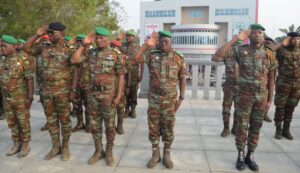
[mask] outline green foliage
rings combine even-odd
[[[87,33],[94,30],[95,26],[100,26],[105,27],[111,30],[119,30],[118,22],[123,19],[119,14],[125,13],[116,1],[103,0],[0,0],[0,34],[9,34],[19,38],[26,38],[34,34],[39,27],[49,24],[50,22],[59,21],[67,26],[66,34],[73,36],[80,33]]]

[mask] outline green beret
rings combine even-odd
[[[158,34],[159,34],[159,38],[164,37],[172,38],[172,33],[168,31],[159,31]]]
[[[126,35],[129,35],[136,36],[137,33],[135,31],[131,30],[130,30],[126,32]]]
[[[1,39],[2,39],[3,42],[14,45],[18,43],[17,39],[16,39],[13,37],[9,35],[2,35]]]
[[[17,40],[19,44],[20,43],[25,44],[26,42],[26,41],[22,39],[19,39]]]
[[[86,38],[88,36],[84,34],[80,34],[76,36],[77,41],[78,40],[82,40]]]
[[[255,24],[250,25],[250,28],[253,30],[260,30],[265,31],[265,28],[260,24],[255,23]]]
[[[108,29],[101,27],[96,27],[95,31],[96,33],[96,35],[107,36],[111,35],[110,34],[110,31]]]
[[[73,38],[70,36],[66,36],[65,35],[64,40],[69,41]]]

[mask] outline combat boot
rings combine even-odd
[[[281,125],[282,127],[281,123],[277,123],[276,126],[275,138],[279,140],[282,138],[282,129]]]
[[[166,168],[171,169],[173,168],[173,161],[171,159],[170,153],[171,149],[169,148],[164,148],[163,159],[163,163]]]
[[[20,158],[26,157],[30,151],[29,142],[23,142],[21,148],[20,152],[18,156]]]
[[[52,145],[52,149],[50,151],[45,157],[44,159],[46,160],[50,160],[54,158],[56,156],[60,154],[61,154],[61,149],[60,142],[58,141],[54,141]]]
[[[161,161],[160,150],[159,146],[156,146],[152,148],[152,158],[148,161],[147,166],[148,168],[152,168],[155,167],[157,163]]]
[[[11,156],[19,152],[21,148],[21,143],[18,141],[14,141],[13,143],[13,147],[11,147],[9,151],[6,153],[6,156]]]
[[[113,143],[107,143],[106,146],[105,156],[106,158],[106,162],[108,166],[113,166],[114,162],[114,159],[112,151],[113,145]]]
[[[244,170],[245,168],[245,159],[244,152],[245,151],[241,150],[239,151],[238,152],[238,156],[236,164],[236,168],[240,171]]]
[[[268,116],[267,112],[264,116],[264,121],[268,122],[272,122],[272,119]]]
[[[105,153],[103,149],[103,146],[101,140],[96,140],[95,143],[95,151],[92,157],[88,160],[88,164],[92,165],[99,161],[100,160],[105,157]]]
[[[293,140],[293,136],[290,132],[290,122],[284,122],[282,134],[282,136],[290,140]]]
[[[230,132],[229,126],[229,122],[224,122],[224,128],[222,132],[221,131],[221,136],[224,137],[228,136]]]
[[[61,158],[64,162],[65,161],[69,160],[70,157],[69,144],[68,145],[69,141],[67,140],[63,140],[63,142],[61,150],[62,153]]]
[[[254,160],[254,151],[248,150],[245,160],[245,164],[247,164],[249,168],[253,171],[258,171],[259,169],[259,168],[255,161]]]
[[[131,107],[130,116],[130,117],[134,119],[135,117],[136,119],[136,114],[135,107]]]
[[[124,134],[123,123],[123,119],[122,118],[118,118],[117,126],[116,131],[117,133],[121,135]]]
[[[85,128],[83,121],[83,116],[82,112],[81,112],[77,114],[77,124],[72,130],[72,132],[76,132],[81,130]]]
[[[41,131],[45,131],[48,130],[47,121],[43,127],[41,127]]]

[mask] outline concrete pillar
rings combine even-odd
[[[217,65],[216,68],[216,81],[215,100],[221,100],[222,88],[222,82],[223,70],[223,66],[221,65]]]
[[[211,68],[211,65],[205,65],[204,78],[204,92],[203,99],[207,99],[208,101],[209,97],[210,83]]]
[[[149,83],[149,78],[150,80],[148,67],[145,63],[144,68],[143,79],[140,84],[140,91],[138,96],[140,97],[138,98],[146,98],[148,97]]]
[[[198,83],[198,76],[199,78],[198,73],[198,71],[199,65],[195,64],[197,65],[192,65],[192,99],[197,99]]]

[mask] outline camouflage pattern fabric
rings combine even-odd
[[[278,75],[276,81],[276,88],[275,101],[274,101],[276,108],[275,116],[274,121],[275,119],[275,124],[280,124],[283,120],[286,122],[292,122],[293,113],[295,108],[298,104],[300,97],[300,48],[283,47],[277,50],[277,57],[279,65],[278,70]]]
[[[126,55],[129,59],[131,64],[131,68],[129,69],[127,69],[131,71],[131,82],[129,94],[127,96],[127,104],[133,108],[135,108],[137,104],[137,94],[139,82],[139,79],[138,79],[140,72],[140,63],[137,63],[133,61],[133,59],[137,51],[139,50],[140,46],[136,43],[131,43],[129,44],[125,42],[126,43],[122,43],[122,45],[121,49],[122,53]]]
[[[18,142],[29,142],[31,137],[30,119],[30,114],[29,109],[25,107],[27,99],[27,95],[28,89],[27,90],[26,80],[33,79],[35,72],[35,62],[31,57],[27,57],[24,53],[21,52],[8,57],[2,57],[0,63],[0,84],[3,96],[4,108],[5,113],[7,117],[8,128],[11,128],[12,137],[13,141]]]
[[[158,50],[153,49],[146,53],[144,60],[148,66],[149,70],[150,77],[148,99],[149,104],[147,114],[148,112],[149,139],[153,146],[159,144],[160,136],[162,136],[162,141],[169,146],[171,145],[174,139],[174,135],[175,113],[175,106],[177,98],[177,91],[178,81],[186,76],[186,66],[182,55],[173,50],[169,53],[164,53]]]
[[[245,46],[240,46],[237,50],[231,49],[228,51],[226,57],[235,57],[236,60],[239,66],[239,79],[238,77],[239,92],[237,97],[237,101],[236,114],[238,120],[236,132],[236,145],[238,150],[244,150],[247,140],[248,150],[254,151],[257,146],[260,132],[260,128],[262,127],[263,119],[267,102],[268,91],[267,87],[268,77],[269,72],[276,69],[277,63],[274,54],[270,49],[263,46],[258,49],[254,49],[249,45],[243,45]]]
[[[72,76],[72,72],[70,60],[70,56],[73,51],[68,48],[64,46],[54,45],[43,47],[38,46],[33,49],[33,55],[37,56],[40,55],[41,59],[41,67],[39,70],[40,75],[41,95],[43,100],[42,103],[47,120],[47,124],[51,138],[53,143],[60,141],[60,130],[63,137],[63,140],[68,141],[71,135],[71,130],[70,107],[69,96],[71,85]]]
[[[102,124],[104,120],[107,143],[113,143],[115,135],[115,109],[111,105],[116,93],[115,90],[116,86],[116,82],[118,79],[118,75],[123,74],[124,70],[122,59],[120,51],[114,49],[108,48],[101,50],[97,49],[92,49],[87,52],[86,56],[80,58],[80,63],[87,59],[89,66],[89,85],[90,89],[88,95],[88,111],[90,115],[91,121],[91,132],[95,141],[102,140]]]

